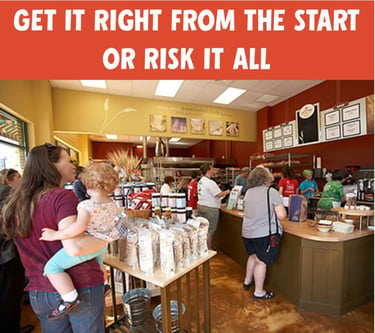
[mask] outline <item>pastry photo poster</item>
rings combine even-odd
[[[332,80],[374,80],[374,1],[0,1],[0,80],[91,79],[185,79],[292,80],[307,79]]]

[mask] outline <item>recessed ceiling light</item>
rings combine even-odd
[[[114,134],[107,134],[105,135],[107,139],[111,139],[114,140],[118,139],[118,136]]]
[[[181,138],[173,137],[174,138],[170,138],[169,141],[170,142],[177,142],[181,140]]]
[[[107,89],[105,80],[80,80],[81,84],[86,87],[87,87],[101,88],[106,89],[106,87]]]
[[[183,82],[183,80],[160,80],[156,89],[155,94],[157,96],[174,97],[177,93]]]
[[[247,91],[243,89],[233,88],[229,87],[219,96],[213,101],[213,103],[224,104],[229,104],[244,93]]]
[[[141,149],[144,147],[141,145],[136,145],[136,148]]]
[[[259,102],[269,103],[277,99],[278,98],[280,97],[278,96],[272,95],[266,94],[262,96],[259,98],[255,100]]]

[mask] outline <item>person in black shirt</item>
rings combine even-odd
[[[87,190],[84,184],[82,183],[81,178],[82,174],[85,172],[85,168],[81,166],[77,166],[75,169],[75,180],[73,184],[73,190],[80,202],[86,200],[90,198],[88,194],[87,195]]]
[[[21,307],[21,301],[23,296],[25,281],[25,275],[24,268],[22,264],[16,247],[12,239],[6,239],[1,232],[1,219],[0,221],[0,303],[0,322],[3,331],[9,333],[28,333],[32,331],[34,327],[30,325],[20,328]],[[0,173],[0,206],[1,210],[12,189],[21,181],[21,176],[17,170],[13,169],[3,169]]]

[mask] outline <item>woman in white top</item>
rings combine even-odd
[[[166,194],[171,193],[173,192],[172,187],[173,181],[173,177],[171,176],[165,176],[163,185],[162,186],[160,190],[161,195],[162,194]]]
[[[201,165],[200,170],[203,176],[198,183],[198,203],[197,205],[198,215],[206,218],[209,222],[209,228],[207,237],[207,241],[208,249],[211,249],[212,243],[212,239],[217,227],[218,222],[221,203],[221,199],[226,195],[230,193],[230,190],[221,191],[220,187],[216,183],[212,178],[214,171],[213,166],[205,163]]]

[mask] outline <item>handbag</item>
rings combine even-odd
[[[276,233],[272,234],[271,227],[271,216],[270,203],[269,192],[271,188],[272,187],[268,187],[267,192],[267,205],[268,211],[269,231],[269,245],[266,252],[269,252],[270,248],[275,248],[279,246],[281,241],[281,235],[279,232],[278,221],[276,216],[275,214]]]

